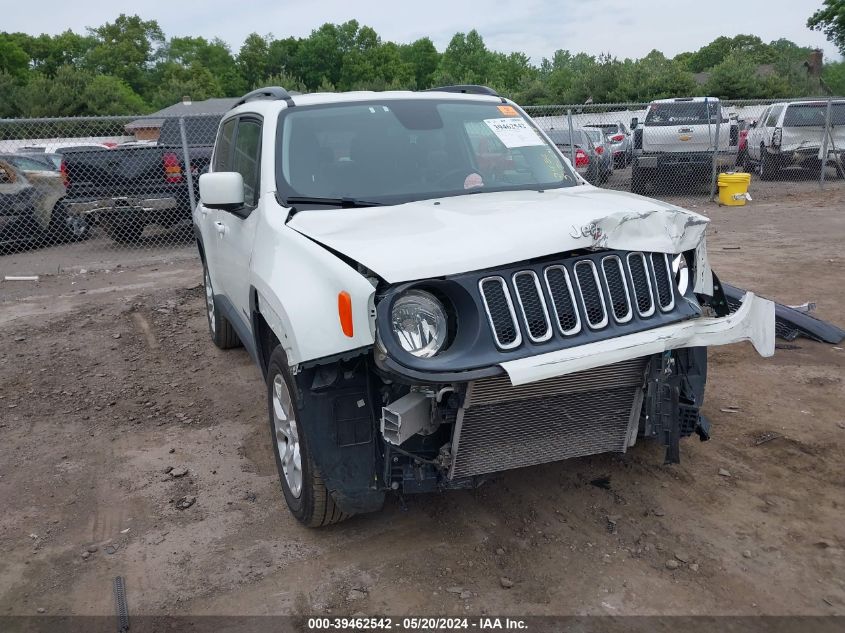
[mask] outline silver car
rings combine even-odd
[[[598,165],[598,180],[602,183],[607,181],[613,173],[615,162],[612,151],[612,144],[600,129],[595,128],[585,127],[582,131],[591,139],[594,149]]]
[[[633,149],[630,132],[622,121],[618,121],[614,123],[599,123],[586,125],[585,128],[594,128],[602,131],[611,147],[612,154],[614,159],[615,167],[624,168],[631,162]]]

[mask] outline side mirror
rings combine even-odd
[[[638,126],[638,117],[633,117],[630,122],[630,126],[632,130],[637,128]]]
[[[202,174],[199,179],[200,201],[205,207],[227,210],[234,210],[244,206],[244,186],[242,174],[235,172],[213,172]]]

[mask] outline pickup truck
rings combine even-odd
[[[220,115],[185,116],[185,134],[190,156],[191,179],[187,176],[179,118],[165,119],[157,145],[137,145],[104,149],[77,149],[63,152],[62,170],[67,180],[67,194],[63,201],[68,217],[82,219],[91,224],[99,224],[113,240],[121,244],[138,241],[146,225],[157,224],[167,229],[191,218],[189,179],[193,181],[195,199],[198,195],[197,176],[208,168]]]
[[[738,143],[738,126],[727,118],[718,99],[711,97],[687,97],[653,101],[648,107],[643,122],[632,119],[634,131],[634,152],[631,187],[632,193],[643,194],[648,190],[648,184],[669,180],[681,183],[704,182],[710,177],[714,164],[719,171],[732,168],[736,162]]]
[[[816,170],[821,170],[828,105],[826,101],[802,101],[771,104],[747,133],[746,172],[755,168],[762,181],[777,178],[783,168],[794,166]],[[840,177],[845,177],[845,100],[835,100],[830,105],[826,165],[832,163]]]

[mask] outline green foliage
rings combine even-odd
[[[845,95],[845,61],[826,64],[822,73],[822,78],[831,93],[835,95]],[[3,81],[0,81],[1,86]]]
[[[113,76],[96,75],[86,70],[68,66],[61,66],[52,78],[39,74],[19,90],[17,96],[17,105],[21,115],[27,117],[77,116],[115,114],[132,114],[145,110],[145,104],[137,94],[122,80]]]
[[[756,73],[756,66],[751,60],[739,53],[731,53],[712,69],[710,76],[705,87],[705,91],[708,95],[726,99],[746,99],[755,97],[762,92],[762,84]]]
[[[163,45],[165,39],[161,29],[156,21],[144,21],[139,17],[122,14],[112,23],[106,23],[99,27],[88,30],[96,42],[86,56],[87,66],[99,74],[111,75],[124,80],[137,92],[142,92],[149,84],[149,68],[159,47]]]
[[[442,54],[427,36],[407,44],[382,40],[375,30],[352,19],[342,24],[323,23],[306,37],[277,38],[252,32],[234,54],[223,40],[186,36],[166,38],[156,21],[122,15],[81,35],[70,31],[55,35],[0,32],[0,117],[131,113],[142,114],[171,105],[186,96],[197,102],[212,97],[233,97],[263,85],[281,85],[300,92],[360,90],[421,89],[455,83],[485,84],[525,105],[597,102],[626,102],[705,93],[730,98],[750,98],[800,96],[820,93],[819,81],[809,79],[803,64],[810,50],[783,38],[767,44],[754,35],[719,37],[697,51],[682,53],[670,59],[655,49],[641,59],[618,59],[607,54],[597,56],[561,50],[535,64],[521,51],[505,53],[490,50],[477,30],[455,34]],[[810,27],[822,29],[832,38],[838,37],[843,0],[830,1],[810,19]],[[834,92],[844,92],[842,63],[826,65],[822,79]],[[708,73],[706,86],[697,84],[694,73]]]
[[[13,34],[4,33],[0,33],[0,72],[10,75],[17,78],[24,78],[27,74],[29,63],[29,56],[22,46],[20,45],[19,38],[15,38]]]
[[[807,26],[812,29],[820,31],[824,33],[828,40],[832,42],[839,50],[842,55],[845,55],[845,0],[824,0],[823,7],[819,9],[808,19]]]

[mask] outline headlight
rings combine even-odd
[[[391,327],[396,338],[404,350],[420,358],[428,358],[438,353],[445,344],[447,336],[447,318],[443,304],[430,293],[419,290],[409,290],[401,295],[393,304],[391,316]]]
[[[683,254],[679,254],[672,262],[672,269],[678,289],[681,295],[685,294],[689,285],[689,269],[685,258]]]

